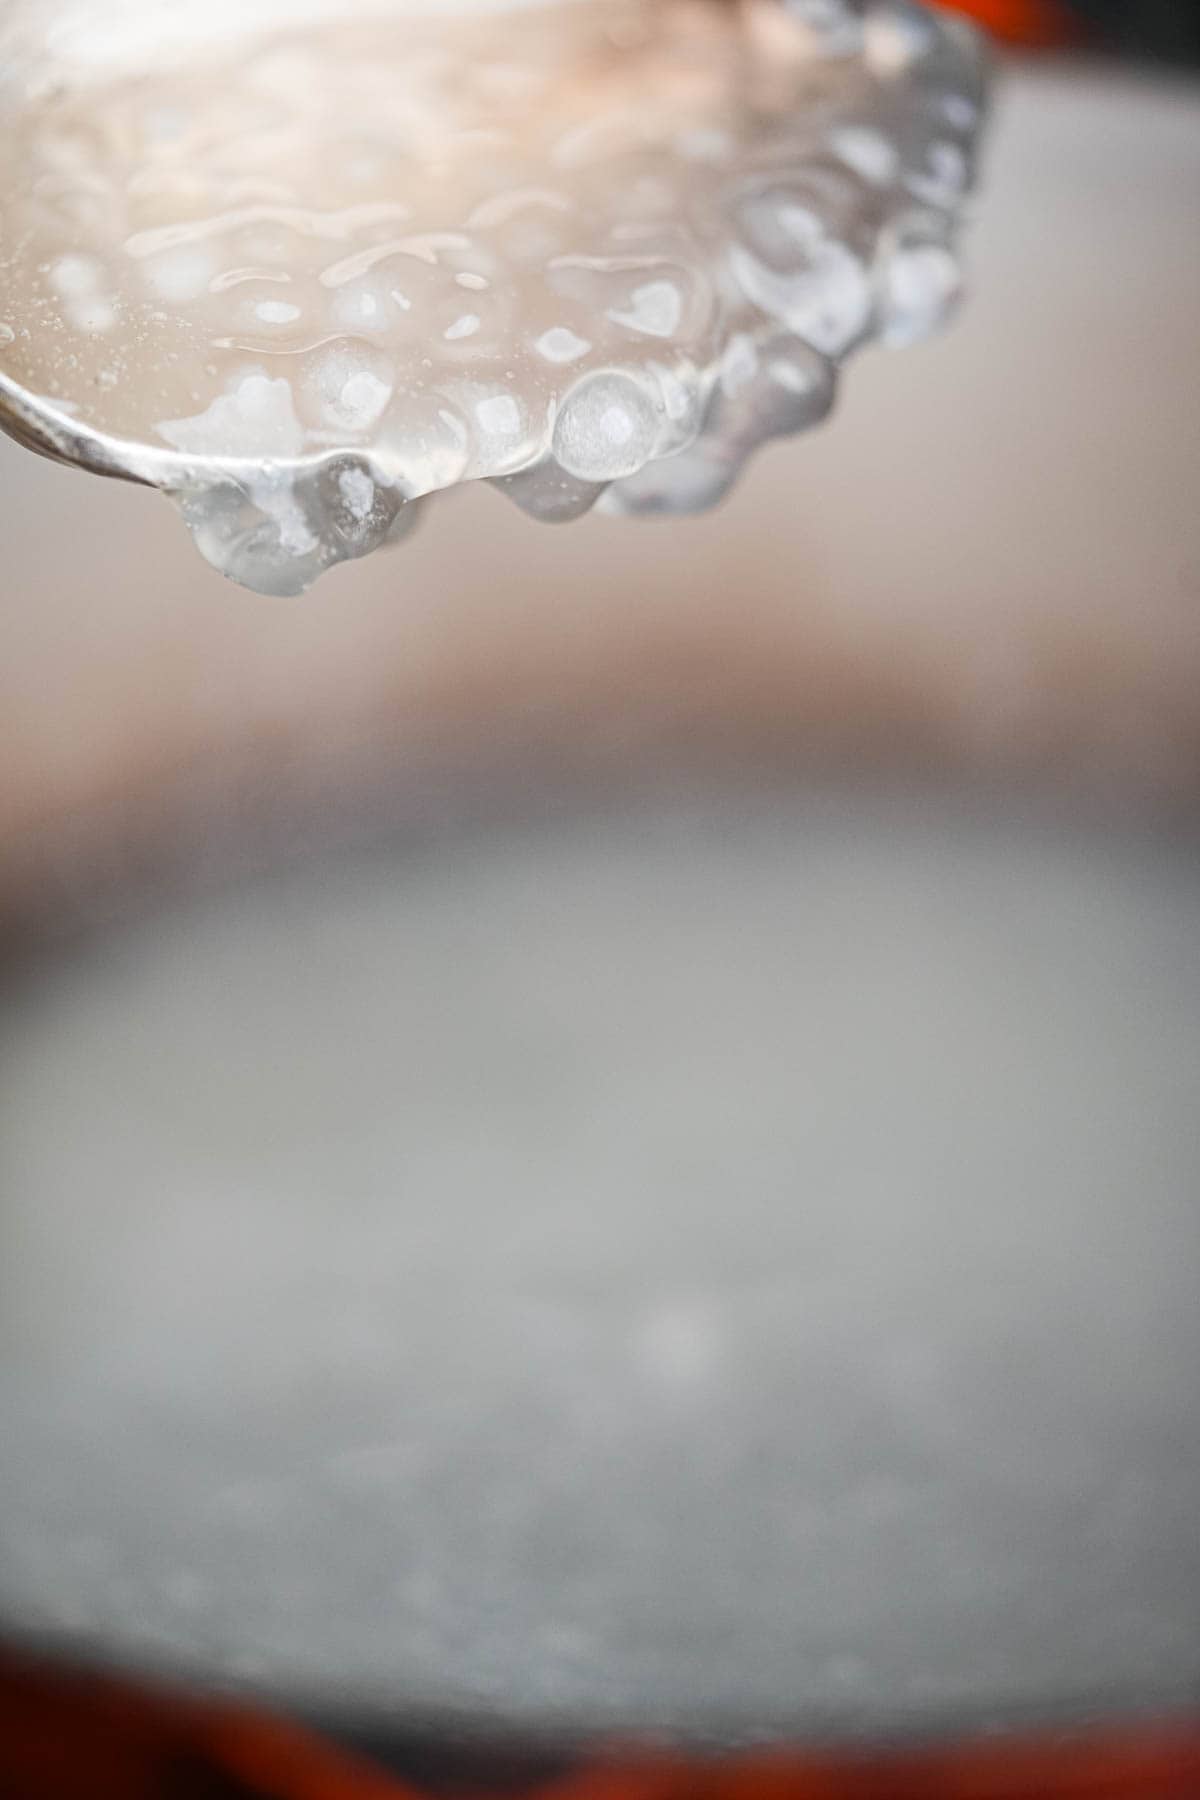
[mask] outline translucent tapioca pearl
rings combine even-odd
[[[394,484],[387,482],[374,464],[361,458],[338,456],[323,464],[306,482],[310,511],[316,514],[318,533],[342,557],[361,556],[380,546],[393,532],[397,517],[406,503],[406,497]],[[405,517],[404,530],[412,523],[411,517]]]
[[[311,341],[317,323],[309,296],[304,289],[292,284],[254,280],[243,283],[230,295],[225,309],[231,331],[249,347],[258,352]]]
[[[941,43],[941,29],[924,7],[909,0],[875,0],[863,17],[862,52],[866,67],[875,78],[882,81],[894,81],[911,75],[915,67],[935,56]]]
[[[611,487],[600,503],[605,511],[627,514],[683,513],[703,511],[717,503],[734,483],[747,458],[765,441],[811,429],[829,413],[834,399],[835,377],[831,364],[808,345],[786,334],[757,340],[746,331],[733,336],[709,395],[700,436],[676,453],[661,456]]]
[[[330,432],[360,438],[373,430],[386,411],[394,391],[396,370],[393,359],[373,345],[361,339],[339,339],[311,351],[302,361],[298,383],[299,402],[305,422],[317,435]]]
[[[371,458],[396,489],[413,498],[447,488],[466,478],[471,448],[471,431],[468,417],[451,393],[424,385],[406,386],[402,375],[391,403],[372,436]]]
[[[253,51],[214,89],[210,70],[163,69],[162,82],[98,84],[26,134],[38,175],[118,207],[120,226],[93,241],[34,195],[0,198],[4,242],[35,245],[16,279],[28,288],[43,392],[73,406],[88,426],[218,459],[257,445],[263,458],[352,450],[400,493],[426,492],[471,477],[493,477],[539,517],[569,517],[609,481],[684,506],[715,490],[761,437],[799,427],[821,408],[820,387],[795,363],[791,389],[764,374],[767,322],[838,358],[879,325],[895,342],[932,318],[950,286],[949,242],[897,234],[892,215],[913,207],[900,178],[935,184],[924,210],[951,219],[977,104],[974,67],[956,32],[890,0],[874,0],[864,28],[862,58],[816,53],[817,8],[803,25],[770,0],[696,11],[664,1],[653,9],[606,4],[476,24],[495,52],[468,56],[441,14],[404,27],[373,13]],[[237,522],[240,569],[274,552],[296,570],[354,552],[358,464],[338,505],[311,490],[302,469],[290,498],[278,481],[249,497],[262,517]],[[44,271],[99,246],[106,276],[75,295],[56,293]],[[114,303],[112,331],[80,329],[78,308]],[[72,153],[72,111],[103,123]],[[0,361],[26,378],[33,355],[8,347]],[[180,114],[169,131],[144,123],[148,108]],[[322,542],[313,561],[292,502]],[[44,141],[59,141],[60,167],[39,160]],[[679,458],[674,475],[651,474],[670,452]],[[828,27],[854,10],[826,8]]]
[[[180,305],[195,302],[210,292],[210,284],[221,274],[213,247],[204,243],[184,243],[142,258],[138,265],[138,273],[145,293],[169,305]]]
[[[942,138],[928,143],[919,167],[905,174],[905,186],[914,197],[935,206],[952,208],[960,202],[970,183],[970,169],[967,156],[961,146],[952,140]]]
[[[587,356],[594,349],[593,341],[564,324],[556,324],[548,327],[532,340],[532,348],[535,354],[556,368],[577,363]]]
[[[885,344],[900,347],[922,340],[942,326],[960,302],[963,285],[962,269],[943,214],[921,211],[900,219],[889,231],[880,251],[876,281],[880,335]]]
[[[777,334],[760,339],[753,347],[753,366],[738,369],[736,357],[727,357],[704,426],[743,455],[770,438],[797,434],[820,423],[833,408],[837,379],[831,361],[804,341],[790,334]]]
[[[251,487],[231,478],[177,494],[182,514],[202,555],[222,574],[261,593],[287,598],[303,591],[321,572],[328,560],[287,475],[275,483],[263,478]]]
[[[830,131],[829,147],[833,155],[863,181],[877,187],[885,187],[895,180],[900,166],[900,158],[896,146],[880,131],[863,124],[847,124]]]
[[[641,469],[609,486],[598,500],[598,510],[618,516],[688,515],[709,510],[733,487],[741,466],[735,454],[717,438],[702,437],[698,442],[674,455],[654,460]]]
[[[837,239],[861,254],[872,241],[888,203],[877,191],[879,184],[868,180],[836,153],[826,141],[805,153],[795,166],[759,171],[725,186],[721,200],[733,234],[769,266],[787,270],[815,234]]]
[[[604,492],[604,483],[583,480],[569,473],[552,457],[546,457],[534,466],[507,476],[492,479],[491,485],[531,517],[543,523],[569,523],[581,517],[593,508]]]
[[[70,252],[57,258],[46,267],[46,282],[51,291],[63,300],[74,301],[93,297],[108,285],[108,274],[103,264],[93,256],[77,252]]]
[[[698,343],[712,322],[713,300],[711,287],[704,275],[680,263],[653,256],[628,254],[623,256],[565,256],[554,259],[546,269],[546,287],[557,296],[574,302],[580,313],[635,346],[652,347],[657,343]]]
[[[656,453],[664,432],[665,405],[661,396],[649,382],[621,371],[609,370],[586,376],[569,391],[558,411],[552,439],[553,456],[564,470],[586,482],[608,482],[636,472]]]
[[[159,423],[158,434],[172,449],[207,458],[246,458],[289,459],[300,455],[304,445],[304,429],[297,415],[293,386],[286,378],[251,369],[232,378],[227,388],[200,413]]]
[[[873,296],[869,273],[860,258],[845,245],[831,238],[816,237],[788,272],[765,264],[739,243],[729,247],[730,266],[745,298],[819,351],[830,356],[842,355],[864,337],[872,320]]]

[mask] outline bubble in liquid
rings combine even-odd
[[[904,0],[755,0],[699,10],[687,0],[607,0],[520,9],[343,7],[307,0],[301,18],[270,0],[240,15],[170,12],[148,0],[94,0],[85,31],[35,41],[0,18],[0,65],[10,69],[0,121],[0,240],[6,247],[0,351],[0,423],[16,394],[22,430],[62,456],[128,471],[176,495],[203,554],[227,575],[270,593],[298,592],[331,564],[396,540],[415,518],[414,497],[482,478],[535,518],[563,522],[598,504],[613,512],[691,511],[718,501],[761,442],[810,428],[829,410],[838,365],[870,336],[905,344],[937,327],[959,295],[956,225],[971,180],[983,97],[978,54],[962,25]]]

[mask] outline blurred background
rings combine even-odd
[[[957,9],[976,19],[998,39],[1019,45],[1100,45],[1112,53],[1141,58],[1194,62],[1200,58],[1200,24],[1194,7],[1179,0],[965,0]]]
[[[1193,1794],[1200,1663],[1200,1423],[1195,1396],[1200,1172],[1200,443],[1198,23],[1190,6],[984,0],[970,8],[1004,44],[963,316],[939,342],[854,363],[828,426],[764,453],[720,512],[696,521],[535,526],[484,490],[448,498],[395,554],[336,570],[302,601],[267,602],[221,583],[157,495],[56,468],[0,442],[0,920],[5,948],[0,1014],[0,1625],[24,1651],[183,1684],[203,1702],[139,1698],[13,1662],[0,1684],[0,1774],[21,1800],[71,1793],[359,1796],[377,1778],[226,1704],[274,1706],[442,1787],[545,1775],[598,1735],[647,1732],[699,1748],[834,1742],[833,1763],[792,1762],[789,1792],[921,1792]],[[914,1735],[933,1749],[922,1766],[839,1760]],[[994,1734],[1035,1743],[1026,1762],[988,1762]]]

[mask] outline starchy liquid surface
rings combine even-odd
[[[741,790],[701,803],[659,801],[339,859],[130,926],[29,975],[0,1010],[0,1442],[0,1615],[58,1643],[352,1709],[755,1734],[1014,1721],[1028,1709],[1186,1700],[1200,1678],[1198,1188],[1200,1181],[1200,868],[1188,847],[925,801],[777,797]]]

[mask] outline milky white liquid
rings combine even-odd
[[[929,803],[773,799],[744,792],[699,805],[647,804],[338,859],[114,931],[12,981],[0,1005],[0,1444],[0,1618],[60,1644],[352,1710],[758,1732],[1012,1721],[1030,1709],[1178,1700],[1200,1680],[1200,1230],[1200,874],[1194,850]]]
[[[900,0],[860,8],[710,0],[595,0],[503,12],[362,7],[330,18],[314,3],[287,24],[261,6],[187,35],[152,9],[113,1],[70,11],[39,33],[44,8],[16,7],[0,108],[0,395],[27,440],[174,491],[203,553],[229,576],[268,592],[298,592],[325,567],[403,535],[420,497],[468,479],[491,479],[540,519],[570,519],[603,497],[615,511],[691,510],[718,499],[759,441],[814,424],[830,408],[838,363],[872,334],[902,343],[936,326],[958,293],[954,240],[979,116],[979,67],[971,38]]]

